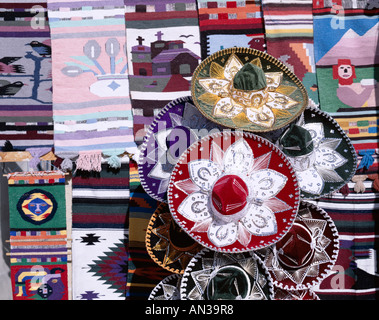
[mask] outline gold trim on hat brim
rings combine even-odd
[[[241,129],[245,131],[256,132],[266,132],[276,130],[285,126],[294,120],[301,114],[308,104],[308,95],[305,88],[301,82],[292,71],[281,62],[275,58],[261,51],[248,48],[237,47],[220,50],[207,58],[198,66],[193,75],[192,79],[191,92],[194,104],[205,117],[223,126],[235,129]],[[217,102],[222,98],[208,92],[199,84],[199,80],[209,78],[211,74],[214,79],[226,79],[221,66],[218,62],[223,62],[225,67],[227,60],[233,55],[238,57],[240,61],[250,62],[265,69],[265,74],[277,74],[282,73],[283,77],[282,82],[274,90],[268,83],[267,92],[274,92],[288,96],[297,103],[288,109],[272,108],[274,119],[272,125],[263,126],[255,124],[248,119],[244,111],[230,117],[220,118],[214,115],[214,108]],[[250,108],[250,112],[254,112],[253,108]],[[246,54],[244,58],[240,57]]]

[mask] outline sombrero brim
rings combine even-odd
[[[191,93],[194,103],[205,117],[223,126],[253,132],[265,132],[279,129],[297,118],[308,104],[308,95],[304,86],[292,71],[277,59],[261,51],[248,48],[235,47],[218,51],[202,61],[193,74],[191,88]],[[235,91],[230,89],[236,70],[241,69],[243,65],[252,62],[263,69],[268,83],[264,95],[258,95],[253,91]],[[259,97],[261,102],[257,102]]]
[[[281,241],[272,246],[259,251],[258,254],[263,256],[264,264],[268,269],[275,286],[285,290],[304,290],[309,289],[317,285],[325,278],[329,275],[336,261],[339,250],[339,237],[338,232],[333,221],[327,213],[322,209],[313,204],[302,201],[299,208],[299,212],[292,229],[293,233],[289,232]]]
[[[153,261],[163,268],[171,272],[182,274],[188,263],[195,254],[200,251],[203,247],[190,237],[178,227],[172,216],[166,203],[161,203],[150,219],[146,234],[146,249]]]
[[[212,129],[216,130],[217,125],[202,116],[201,114],[193,104],[191,97],[182,97],[172,101],[163,108],[155,117],[148,130],[141,146],[138,161],[138,169],[141,183],[145,191],[153,198],[162,202],[167,202],[167,188],[170,175],[176,159],[167,155],[171,148],[175,154],[189,147],[182,135],[187,134],[188,142],[192,142],[200,136],[209,133]],[[175,137],[180,139],[180,143],[175,143],[171,146],[167,146],[166,141],[168,136],[176,128],[178,135]],[[182,131],[188,127],[188,131]]]
[[[247,252],[236,254],[220,253],[204,248],[191,260],[182,277],[180,294],[182,300],[214,300],[209,298],[209,291],[210,283],[217,272],[224,270],[228,267],[232,267],[240,270],[246,277],[240,281],[235,281],[233,285],[236,287],[240,286],[241,300],[273,300],[273,286],[271,278],[266,268],[260,259],[252,252]],[[218,292],[221,296],[227,294],[226,292]]]
[[[315,154],[314,161],[307,169],[303,170],[294,165],[301,191],[301,198],[305,200],[310,199],[315,199],[327,196],[338,191],[342,187],[351,180],[355,173],[357,165],[357,159],[356,152],[349,138],[335,120],[328,114],[317,108],[311,107],[307,107],[299,121],[299,125],[311,132]],[[290,161],[293,163],[298,158],[289,156]],[[280,137],[278,143],[280,149]]]
[[[310,289],[300,290],[285,290],[274,286],[274,300],[321,300],[318,296],[314,291]]]
[[[251,133],[225,131],[209,135],[194,143],[184,152],[173,170],[168,190],[168,202],[171,213],[178,225],[200,244],[213,250],[227,252],[240,252],[254,250],[271,245],[280,240],[291,227],[297,212],[300,194],[294,170],[284,154],[273,144],[267,140]],[[256,195],[251,195],[250,204],[243,215],[234,216],[235,220],[229,223],[221,222],[211,207],[210,202],[211,191],[219,176],[226,176],[231,172],[237,174],[253,189]],[[248,162],[239,162],[234,154],[248,158]]]
[[[177,274],[173,274],[168,276],[158,283],[154,288],[150,294],[148,298],[148,300],[180,300],[180,287],[182,276],[183,275]]]

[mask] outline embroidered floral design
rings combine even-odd
[[[271,300],[273,297],[273,286],[271,278],[268,274],[267,268],[263,264],[261,260],[252,252],[247,252],[235,254],[229,254],[212,251],[208,249],[202,249],[191,261],[191,265],[187,267],[182,279],[181,292],[181,296],[182,300]]]
[[[276,286],[288,290],[301,290],[309,288],[322,281],[333,267],[335,263],[338,253],[338,232],[333,222],[326,212],[311,204],[303,202],[300,207],[297,217],[290,231],[282,239],[272,246],[258,252],[258,254],[263,253],[264,264],[268,269]]]
[[[343,182],[344,180],[335,170],[344,165],[348,160],[345,158],[338,152],[336,150],[342,139],[340,138],[326,138],[324,134],[324,124],[320,123],[308,123],[303,125],[304,128],[310,132],[314,147],[313,152],[309,155],[298,157],[289,157],[289,159],[293,164],[297,172],[297,177],[299,182],[300,188],[304,191],[314,195],[320,195],[324,189],[325,182]]]
[[[202,249],[202,246],[193,239],[187,234],[177,225],[172,216],[166,203],[161,203],[156,211],[151,218],[147,229],[146,240],[146,245],[147,251],[152,259],[159,265],[165,269],[174,273],[183,273],[185,268],[194,255]]]
[[[180,286],[182,278],[182,276],[178,274],[173,274],[166,277],[155,287],[154,288],[149,296],[148,300],[180,300]]]
[[[281,86],[283,76],[283,72],[265,72],[267,86],[260,90],[242,90],[236,89],[233,85],[233,81],[237,73],[244,65],[238,57],[233,52],[229,57],[224,67],[215,62],[211,63],[209,74],[210,78],[199,78],[198,82],[206,92],[198,99],[213,106],[213,116],[216,118],[229,118],[238,123],[241,121],[254,124],[264,128],[269,129],[273,127],[277,116],[286,117],[291,117],[291,113],[288,110],[300,103],[294,100],[288,95],[295,91],[297,87],[285,86]],[[255,58],[251,63],[262,69],[262,66],[259,58]]]
[[[269,168],[272,151],[255,158],[252,150],[245,139],[241,137],[228,147],[225,152],[213,140],[211,144],[210,159],[198,159],[188,163],[189,178],[175,182],[175,187],[188,195],[176,210],[188,220],[195,222],[190,232],[207,232],[208,238],[215,246],[222,247],[233,244],[237,241],[245,247],[249,245],[252,236],[264,236],[273,235],[278,232],[276,214],[293,208],[276,196],[286,185],[288,179],[284,174]],[[221,198],[217,197],[218,190],[229,199],[223,205]],[[235,191],[236,197],[232,196]]]

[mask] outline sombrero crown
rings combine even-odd
[[[223,126],[240,129],[245,131],[260,132],[272,131],[283,127],[291,122],[300,115],[308,103],[308,96],[304,87],[297,77],[281,62],[268,54],[257,50],[246,48],[229,48],[217,52],[205,59],[196,69],[192,78],[192,96],[194,103],[205,117]]]
[[[268,246],[282,238],[289,229],[297,213],[299,196],[299,191],[293,169],[283,153],[267,140],[250,133],[232,132],[224,131],[206,136],[191,145],[182,155],[175,166],[170,181],[168,189],[168,204],[172,215],[180,227],[199,243],[215,251],[234,252],[249,251]]]
[[[312,137],[309,131],[302,127],[295,124],[291,124],[290,128],[284,133],[280,140],[280,143],[282,147],[282,150],[286,155],[295,157],[296,156],[300,156],[308,154],[313,151],[313,144]]]
[[[263,90],[267,85],[265,75],[262,69],[255,65],[251,63],[247,63],[238,71],[233,80],[234,88],[242,90]]]
[[[307,107],[301,117],[279,138],[277,143],[282,151],[287,155],[288,159],[294,167],[301,191],[301,197],[305,199],[313,199],[321,197],[337,191],[350,181],[356,170],[356,153],[352,144],[348,137],[336,121],[326,113],[317,108]]]

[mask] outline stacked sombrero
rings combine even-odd
[[[319,299],[313,290],[331,271],[338,255],[338,232],[327,212],[304,200],[316,199],[337,191],[349,181],[354,174],[356,166],[355,152],[349,139],[331,117],[318,109],[308,107],[308,97],[304,86],[290,70],[275,58],[257,50],[245,48],[231,48],[219,51],[205,59],[193,73],[191,96],[175,100],[165,107],[152,124],[143,144],[139,161],[139,172],[145,192],[163,202],[151,218],[146,237],[147,251],[156,263],[177,275],[163,280],[152,292],[150,299],[234,300],[239,299]]]

